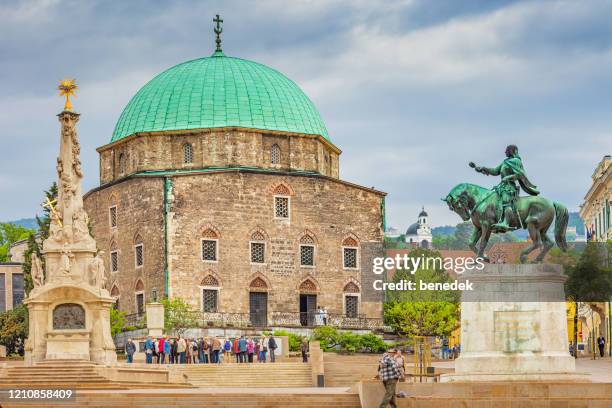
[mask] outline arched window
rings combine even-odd
[[[280,164],[281,158],[281,152],[280,148],[277,144],[273,144],[271,148],[271,163],[274,164]]]
[[[300,266],[305,267],[315,267],[315,242],[312,236],[305,234],[300,240]]]
[[[359,245],[356,239],[352,237],[348,237],[343,240],[342,244],[343,258],[343,267],[346,269],[358,269],[358,249]]]
[[[115,299],[114,308],[117,310],[119,310],[119,301],[120,293],[118,287],[114,284],[112,288],[110,293],[111,297]]]
[[[202,311],[209,313],[216,313],[218,310],[219,288],[219,282],[211,273],[203,279],[201,283],[202,291]]]
[[[193,163],[193,149],[191,144],[189,143],[184,143],[183,146],[183,154],[184,162],[185,164],[189,164]]]
[[[110,256],[110,268],[111,272],[117,272],[118,270],[119,265],[118,260],[118,252],[116,244],[113,240],[110,246],[110,252],[109,250]]]
[[[121,175],[125,174],[126,170],[126,160],[124,152],[119,155],[119,171],[120,175]]]
[[[144,314],[145,297],[144,292],[145,287],[142,281],[142,280],[139,279],[136,283],[135,288],[135,296],[136,312],[139,316],[140,315]]]
[[[277,185],[273,190],[274,198],[274,217],[277,219],[290,219],[290,201],[291,191],[288,186],[282,184]]]
[[[213,228],[208,228],[203,231],[202,236],[201,244],[202,256],[202,261],[215,262],[218,260],[218,243],[219,235]]]
[[[359,308],[360,292],[359,288],[357,284],[351,281],[347,283],[344,287],[343,291],[344,303],[344,310],[345,316],[350,318],[354,318],[358,317],[359,313]]]
[[[260,264],[265,263],[265,254],[266,240],[265,236],[260,230],[253,232],[250,238],[250,255],[251,263]]]
[[[135,237],[134,242],[134,251],[135,267],[137,268],[141,268],[144,264],[144,247],[141,236],[138,233]]]

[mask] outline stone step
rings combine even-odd
[[[236,407],[253,408],[290,407],[307,408],[324,408],[328,407],[341,408],[355,408],[360,407],[359,396],[341,391],[321,393],[320,389],[313,388],[309,390],[300,389],[280,393],[275,391],[259,390],[223,393],[224,392],[204,392],[200,391],[170,392],[140,391],[136,392],[126,391],[110,391],[102,393],[94,391],[77,392],[76,400],[69,404],[80,407],[141,407],[145,408],[156,407],[190,408],[197,406],[224,408]],[[45,407],[66,407],[67,403],[50,401],[45,403]],[[40,405],[27,404],[19,404],[20,407],[32,407]]]

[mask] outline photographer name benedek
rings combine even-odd
[[[421,280],[417,282],[414,281],[402,280],[398,282],[384,282],[381,280],[374,280],[373,284],[374,290],[391,290],[402,291],[406,290],[413,291],[417,290],[422,291],[456,291],[473,290],[473,284],[468,280],[460,282],[457,279],[452,282],[428,282]]]

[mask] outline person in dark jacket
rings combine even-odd
[[[268,343],[268,347],[270,351],[270,362],[273,363],[275,362],[275,351],[277,348],[277,344],[272,334],[269,335]]]
[[[308,341],[305,339],[304,339],[301,344],[300,348],[303,362],[306,363],[308,362]]]
[[[172,339],[171,345],[170,362],[172,364],[178,364],[178,360],[177,355],[178,357],[177,344],[176,339]]]
[[[125,350],[127,358],[127,363],[133,363],[133,356],[136,351],[136,346],[134,342],[133,342],[131,338],[129,338],[125,346]]]

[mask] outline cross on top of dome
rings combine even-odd
[[[214,32],[216,35],[216,48],[215,52],[220,52],[222,51],[221,46],[221,34],[223,30],[222,29],[221,23],[223,23],[223,20],[221,19],[219,14],[216,14],[216,16],[213,20],[213,22],[217,24],[214,28]]]

